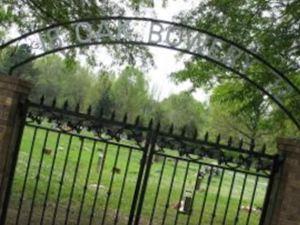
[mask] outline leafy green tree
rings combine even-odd
[[[33,56],[32,55],[31,50],[29,46],[25,44],[23,44],[18,47],[10,47],[0,52],[0,74],[3,75],[9,75],[11,67],[16,64],[20,62],[25,58]],[[20,67],[15,70],[14,71],[12,75],[26,79],[33,81],[35,80],[36,76],[36,72],[33,67],[33,63],[29,63]]]
[[[110,113],[112,113],[114,107],[114,103],[112,89],[113,84],[114,80],[114,74],[107,72],[108,71],[103,71],[99,76],[96,83],[93,88],[93,92],[96,97],[96,99],[92,100],[92,104],[96,104],[96,115],[100,115],[101,112],[105,116],[109,116]]]
[[[159,103],[162,111],[162,116],[161,116],[164,127],[173,123],[176,130],[178,132],[185,127],[186,133],[190,136],[194,134],[195,130],[198,130],[199,135],[201,132],[202,134],[205,129],[206,124],[205,123],[206,118],[205,117],[205,109],[203,105],[192,97],[190,93],[186,92],[182,92],[178,94],[174,94],[170,96],[166,99]]]
[[[10,24],[14,24],[20,33],[25,33],[32,30],[54,24],[86,18],[97,18],[105,16],[118,15],[124,15],[126,10],[133,10],[137,12],[140,5],[151,5],[149,0],[132,0],[124,2],[124,5],[114,1],[101,1],[93,0],[89,1],[67,0],[56,1],[40,0],[2,0],[0,11],[0,31],[10,27]],[[139,58],[144,65],[150,65],[153,63],[151,55],[147,48],[142,46],[124,45],[105,45],[104,47],[108,49],[108,53],[113,57],[115,63],[124,64],[124,62],[136,61],[135,58]],[[84,51],[88,48],[82,48],[80,53],[87,53],[91,64],[95,63],[96,54],[91,51]],[[65,50],[67,56],[71,59],[75,57],[77,53],[74,49]],[[76,43],[76,40],[74,32],[70,32],[70,44]],[[71,25],[65,25],[65,29],[73,30]],[[98,21],[94,24],[97,25]]]
[[[150,98],[148,90],[148,82],[145,78],[144,74],[136,68],[128,66],[121,73],[117,79],[113,84],[112,89],[114,103],[114,107],[117,112],[122,115],[128,112],[128,117],[132,122],[136,116],[141,115],[141,116],[145,115],[149,115],[150,110],[149,107],[149,100]]]
[[[88,100],[88,92],[91,87],[93,79],[90,71],[82,67],[78,64],[67,66],[63,59],[58,56],[54,55],[39,60],[35,63],[35,67],[38,72],[38,78],[34,84],[34,88],[31,94],[31,99],[37,101],[43,94],[48,100],[50,99],[57,98],[59,104],[61,104],[68,99],[70,105],[74,106],[79,103],[82,107],[86,107]]]
[[[270,116],[268,116],[269,105],[264,101],[263,96],[242,82],[225,82],[221,85],[220,85],[214,89],[210,100],[208,118],[208,125],[209,131],[215,135],[221,134],[223,140],[227,140],[230,136],[236,141],[240,139],[244,140],[244,146],[249,147],[252,140],[255,140],[257,145],[268,144],[268,152],[274,152],[276,148],[275,149],[274,131],[269,124],[272,124]],[[250,95],[251,97],[246,97],[247,101],[246,102],[244,97]]]
[[[261,127],[264,117],[267,113],[269,105],[267,103],[264,99],[263,95],[242,82],[231,82],[225,82],[217,87],[213,90],[213,94],[211,98],[211,101],[216,103],[222,105],[222,109],[228,113],[242,123],[244,127],[244,132],[240,132],[244,137],[251,139],[256,139],[259,135],[259,130],[263,127]]]
[[[15,15],[14,10],[13,12],[13,7],[8,7],[7,5],[3,4],[1,4],[0,7],[0,35],[1,39],[6,35],[7,31],[10,27],[10,25],[14,22],[22,20],[16,16]],[[0,42],[1,44],[1,40]]]
[[[300,66],[299,61],[300,54],[298,42],[300,6],[299,1],[270,1],[262,0],[232,1],[228,0],[220,1],[213,1],[209,0],[200,2],[197,8],[193,9],[189,13],[180,15],[180,19],[186,23],[191,24],[195,24],[198,28],[205,29],[234,41],[256,52],[286,74],[298,87],[300,86],[299,77]],[[217,88],[216,92],[220,104],[226,102],[226,107],[235,108],[227,113],[238,119],[243,115],[247,115],[246,120],[241,120],[244,126],[249,126],[252,122],[251,136],[257,136],[257,129],[270,129],[269,132],[279,129],[281,134],[295,133],[297,129],[282,112],[272,102],[253,87],[253,90],[238,77],[235,75],[201,59],[193,59],[186,64],[186,68],[174,75],[175,79],[179,82],[189,80],[193,83],[195,88],[202,87],[209,89]],[[300,100],[298,95],[293,92],[289,92],[283,84],[276,82],[278,78],[269,71],[259,65],[255,64],[249,68],[251,71],[251,78],[261,85],[272,89],[275,95],[285,90],[286,94],[283,100],[290,110],[300,119],[299,104]],[[227,96],[221,97],[222,93]],[[265,124],[263,127],[258,124]],[[267,126],[264,121],[268,121]]]

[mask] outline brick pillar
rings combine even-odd
[[[283,164],[277,177],[275,177],[277,185],[273,188],[273,198],[271,198],[270,205],[273,205],[273,209],[269,216],[268,221],[265,225],[300,225],[300,138],[280,138],[277,140],[278,148],[279,152],[285,154],[285,160]]]
[[[0,224],[2,224],[5,216],[6,210],[6,206],[8,202],[8,196],[9,194],[18,153],[18,150],[24,125],[25,117],[25,102],[31,89],[31,84],[28,82],[19,79],[15,77],[1,76],[0,74]]]

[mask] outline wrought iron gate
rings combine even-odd
[[[266,154],[264,146],[258,150],[253,141],[249,144],[241,142],[235,143],[230,137],[225,143],[219,136],[213,141],[206,135],[199,139],[196,131],[191,138],[183,128],[180,135],[173,131],[173,125],[166,129],[151,120],[146,127],[138,116],[134,122],[128,121],[126,114],[122,120],[117,120],[114,112],[109,119],[102,116],[96,117],[91,114],[91,108],[82,114],[78,105],[74,110],[69,110],[67,101],[62,108],[56,107],[56,101],[47,106],[42,98],[40,104],[28,103],[28,109],[26,125],[14,178],[14,183],[9,205],[6,224],[24,225],[35,224],[43,225],[68,224],[126,224],[130,225],[147,224],[226,224],[263,225],[271,190],[273,178],[279,166],[279,156]]]

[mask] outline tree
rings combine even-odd
[[[225,82],[214,89],[210,102],[218,104],[222,106],[222,111],[226,111],[230,115],[240,122],[244,127],[244,131],[239,130],[232,125],[232,128],[237,130],[240,134],[240,136],[243,136],[249,139],[256,139],[259,135],[259,131],[261,128],[261,124],[264,119],[264,115],[266,115],[269,107],[262,94],[254,90],[250,87],[242,82],[231,82]]]
[[[5,33],[5,29],[7,29],[9,24],[10,24],[13,19],[12,13],[11,10],[6,9],[4,6],[4,5],[1,4],[0,7],[0,36],[1,38],[4,37]]]
[[[288,76],[298,87],[300,86],[299,77],[300,66],[299,35],[299,15],[300,6],[299,1],[270,1],[262,0],[232,1],[228,0],[220,1],[210,1],[202,1],[198,7],[186,14],[181,14],[179,18],[186,23],[193,24],[199,28],[218,34],[234,41],[239,44],[255,51],[269,61]],[[254,88],[251,91],[248,84],[242,83],[241,78],[203,60],[193,59],[186,64],[186,68],[174,75],[175,79],[179,82],[189,80],[193,83],[195,88],[202,87],[208,89],[219,88],[215,91],[222,93],[231,86],[237,88],[226,94],[226,107],[235,107],[234,111],[229,112],[230,115],[235,117],[240,116],[247,110],[248,120],[241,120],[245,126],[251,121],[256,128],[261,127],[256,125],[268,120],[270,125],[264,125],[265,129],[279,129],[283,133],[296,132],[296,126],[292,128],[291,123],[283,113],[269,100]],[[276,81],[278,78],[261,66],[255,64],[249,68],[252,72],[251,79],[253,79],[259,84],[263,86],[267,86],[272,89],[274,94],[278,94],[284,89],[287,93],[283,101],[294,114],[296,117],[300,118],[299,104],[300,100],[299,95],[288,91],[282,83],[277,84],[281,88],[276,88]],[[224,98],[219,98],[220,103],[224,104]],[[246,90],[239,91],[241,87]],[[261,108],[265,109],[257,112]]]
[[[196,129],[200,135],[205,129],[205,109],[203,105],[192,97],[190,93],[186,92],[182,92],[176,95],[174,94],[161,102],[160,105],[162,112],[162,122],[164,125],[164,127],[173,123],[177,132],[181,132],[181,130],[185,127],[187,135],[193,136]]]
[[[105,116],[107,116],[112,113],[114,106],[112,88],[114,80],[114,74],[111,73],[106,71],[103,71],[99,76],[96,83],[93,88],[94,97],[95,96],[97,96],[96,99],[91,100],[92,104],[95,103],[96,105],[96,115],[100,115],[101,112]]]
[[[113,99],[114,103],[114,107],[117,112],[122,115],[128,113],[129,118],[132,122],[135,117],[141,115],[141,116],[145,115],[149,115],[150,110],[149,107],[149,101],[150,97],[148,91],[148,82],[145,78],[144,74],[137,69],[133,67],[127,66],[121,73],[117,79],[114,83],[112,87]]]
[[[67,66],[63,59],[58,56],[54,55],[39,60],[35,63],[35,67],[38,72],[38,76],[35,83],[34,82],[34,87],[30,97],[32,100],[37,101],[43,94],[49,99],[57,98],[59,104],[61,104],[68,99],[70,105],[73,107],[77,104],[79,104],[83,107],[87,107],[88,97],[88,91],[90,90],[92,83],[92,77],[91,72],[87,69],[82,67],[78,64]]]
[[[137,12],[140,5],[150,5],[149,0],[134,0],[126,1],[124,5],[113,1],[101,1],[93,0],[89,1],[67,0],[56,1],[40,0],[3,0],[0,10],[0,33],[3,27],[9,28],[12,23],[15,25],[20,33],[24,33],[54,24],[66,22],[84,18],[97,18],[105,16],[118,15],[124,15],[126,9],[130,9]],[[113,57],[115,63],[123,64],[124,62],[137,61],[133,58],[140,58],[139,62],[142,62],[145,66],[153,63],[151,55],[147,48],[142,46],[124,45],[105,45],[104,47],[108,49],[108,53]],[[95,63],[96,52],[88,51],[82,48],[80,52],[88,54],[90,64]],[[71,59],[75,57],[77,53],[74,49],[65,50],[66,55]],[[74,32],[70,32],[70,44],[74,44],[76,40]],[[72,25],[65,25],[64,28],[71,31],[72,29]]]
[[[10,71],[10,68],[14,65],[23,60],[23,58],[31,57],[32,55],[31,50],[29,46],[25,44],[23,44],[18,47],[11,47],[7,48],[3,51],[0,52],[0,74],[3,75],[9,75]],[[19,77],[33,81],[35,80],[37,74],[33,67],[33,63],[29,63],[20,67],[14,71],[13,75]]]

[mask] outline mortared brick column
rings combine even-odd
[[[269,213],[265,225],[300,225],[300,138],[278,138],[277,143],[279,152],[285,156],[285,160],[281,167],[280,172],[276,177],[275,185],[273,191],[269,207],[273,209],[269,211]]]
[[[8,198],[10,191],[12,181],[12,177],[14,173],[18,154],[19,146],[26,117],[26,105],[25,103],[31,89],[31,84],[18,78],[0,75],[0,224],[3,223],[6,212],[8,202]]]

